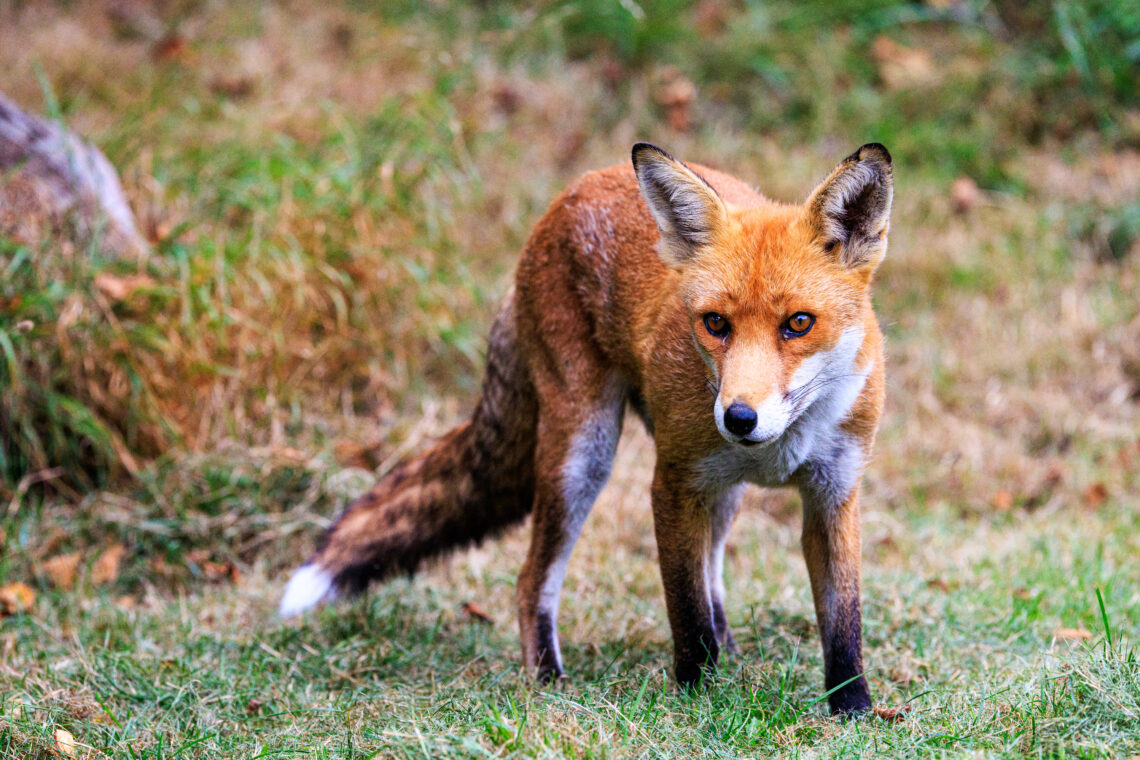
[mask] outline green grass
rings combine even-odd
[[[1131,643],[1140,606],[1133,582],[1137,516],[1113,508],[1092,526],[1058,535],[1049,516],[1018,515],[988,524],[941,514],[913,516],[900,524],[896,548],[876,542],[865,580],[867,658],[878,703],[911,708],[900,723],[868,718],[844,725],[827,718],[820,700],[820,656],[793,527],[759,519],[744,524],[729,571],[734,627],[742,652],[727,661],[720,678],[699,696],[682,696],[668,675],[669,643],[652,559],[626,547],[600,574],[579,563],[571,576],[563,620],[569,681],[557,688],[537,687],[519,672],[511,584],[522,536],[508,540],[509,551],[475,550],[413,581],[396,581],[367,598],[288,626],[273,618],[269,562],[257,560],[237,587],[205,587],[193,581],[175,596],[150,590],[131,611],[116,606],[114,595],[136,584],[126,577],[117,589],[41,595],[35,614],[10,619],[5,628],[6,665],[0,749],[14,756],[40,745],[59,726],[108,756],[141,758],[290,756],[337,757],[539,756],[610,757],[862,755],[919,756],[971,753],[1041,757],[1122,757],[1140,751],[1140,666]],[[646,522],[644,496],[610,492],[597,519]],[[1088,643],[1053,642],[1058,627],[1080,627],[1095,633]],[[493,617],[492,626],[476,622],[460,611],[473,598]]]
[[[90,136],[115,163],[154,252],[125,262],[57,233],[35,242],[0,239],[0,584],[28,582],[38,594],[32,611],[0,619],[0,757],[51,757],[52,731],[67,728],[91,757],[581,757],[940,756],[1123,757],[1140,754],[1140,684],[1135,645],[1140,628],[1140,330],[1138,20],[1131,3],[686,3],[586,1],[535,5],[442,3],[161,6],[152,19],[110,21],[103,4],[0,7],[0,90]],[[521,673],[513,583],[526,548],[526,529],[295,623],[273,615],[287,572],[302,560],[329,519],[396,461],[462,419],[475,403],[488,324],[531,226],[551,199],[580,172],[627,160],[634,139],[651,139],[686,159],[729,169],[778,199],[797,200],[859,143],[885,141],[895,156],[897,185],[890,253],[878,276],[875,299],[888,341],[888,405],[864,490],[866,660],[877,706],[910,708],[903,720],[833,721],[826,714],[819,652],[792,496],[752,493],[731,542],[728,615],[742,650],[702,694],[676,691],[647,497],[652,445],[631,421],[613,474],[571,562],[560,624],[570,681],[542,688]],[[675,131],[655,99],[663,82],[681,74],[696,85],[689,132]],[[874,47],[882,39],[931,56],[918,84],[896,84]],[[153,281],[121,301],[99,289],[97,277],[143,274]],[[80,555],[75,588],[60,590],[46,569],[53,557]],[[974,207],[955,212],[948,187],[964,175],[983,189]],[[95,583],[97,558],[114,545],[127,551],[114,581]],[[174,30],[187,39],[182,54],[155,57],[155,36]],[[1053,640],[1063,628],[1089,631],[1087,642]],[[487,626],[462,611],[469,602],[491,615]]]

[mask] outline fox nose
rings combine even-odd
[[[726,429],[734,435],[746,436],[755,428],[757,421],[757,412],[742,402],[733,402],[724,413],[724,424]]]

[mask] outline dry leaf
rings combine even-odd
[[[143,274],[138,274],[120,277],[107,273],[100,273],[94,280],[95,287],[110,298],[116,301],[122,301],[128,298],[141,288],[148,288],[155,286],[155,280],[150,276]]]
[[[666,118],[671,128],[679,132],[687,132],[692,124],[691,107],[697,96],[697,89],[694,83],[686,77],[676,67],[670,66],[663,69],[660,82],[654,93],[654,100],[665,110]]]
[[[81,558],[80,552],[73,552],[68,554],[58,555],[46,561],[43,566],[44,571],[53,585],[63,591],[69,591],[74,587]]]
[[[136,607],[136,600],[130,595],[124,595],[114,600],[114,605],[128,612]]]
[[[251,77],[238,74],[222,74],[212,80],[209,86],[214,93],[236,99],[244,98],[253,93],[255,84]]]
[[[510,82],[503,82],[494,87],[491,91],[491,96],[497,109],[506,114],[511,115],[517,112],[523,104],[523,96],[519,89]]]
[[[473,602],[467,602],[463,604],[462,610],[473,619],[486,624],[494,623],[491,617]]]
[[[171,33],[165,36],[154,44],[151,52],[153,59],[160,61],[168,61],[178,59],[186,59],[190,57],[189,47],[186,41],[181,35]]]
[[[76,757],[76,743],[72,734],[65,729],[60,728],[55,730],[53,736],[56,750],[61,756],[68,757]]]
[[[1000,511],[1007,511],[1011,509],[1013,505],[1013,496],[1008,490],[1002,489],[994,493],[993,502],[994,508]]]
[[[908,704],[896,708],[874,707],[874,714],[879,718],[886,721],[897,722],[903,720],[911,710],[911,706]]]
[[[926,85],[932,82],[936,76],[936,70],[929,51],[905,47],[885,36],[879,36],[872,44],[870,50],[872,57],[878,65],[879,75],[886,87],[891,90],[896,90]]]
[[[19,614],[30,610],[35,600],[35,593],[27,584],[16,582],[0,587],[0,616]]]
[[[113,582],[117,579],[122,558],[126,551],[125,547],[121,544],[116,543],[104,551],[95,562],[92,568],[91,579],[95,585],[104,585]]]
[[[955,211],[961,214],[969,212],[982,200],[982,194],[974,180],[963,175],[954,180],[950,187],[950,198]]]
[[[1086,630],[1077,628],[1059,628],[1054,631],[1054,637],[1059,640],[1070,641],[1080,641],[1092,639],[1092,633]]]
[[[706,39],[713,39],[724,30],[728,24],[731,11],[729,5],[719,0],[700,0],[693,10],[694,26],[698,33]]]
[[[891,681],[904,686],[911,684],[916,680],[918,676],[916,670],[909,661],[902,661],[893,666],[888,674]]]
[[[1106,486],[1100,482],[1096,482],[1087,487],[1083,494],[1083,498],[1086,508],[1093,509],[1102,504],[1108,497],[1108,491]]]
[[[255,715],[259,714],[264,704],[261,700],[255,699],[251,699],[247,702],[246,709],[246,713],[249,715]]]
[[[384,444],[380,441],[362,444],[348,439],[343,439],[336,442],[334,449],[334,455],[338,463],[345,467],[356,467],[368,470],[372,470],[378,467],[383,458]]]
[[[309,459],[308,455],[304,452],[298,449],[287,446],[263,446],[250,449],[250,454],[256,457],[272,458],[298,464],[305,462]]]
[[[928,580],[926,585],[930,588],[935,588],[944,593],[950,591],[950,584],[944,579],[938,578]]]

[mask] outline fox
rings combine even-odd
[[[802,504],[802,543],[822,647],[825,689],[832,714],[848,716],[871,709],[862,656],[860,489],[884,402],[883,338],[870,299],[875,271],[885,256],[893,189],[893,160],[884,145],[869,142],[842,160],[801,205],[772,201],[741,180],[713,168],[686,164],[657,146],[641,141],[632,147],[632,163],[584,174],[553,201],[524,244],[514,281],[491,327],[482,391],[472,416],[424,452],[392,468],[371,490],[350,503],[325,532],[312,556],[289,579],[279,610],[286,617],[398,574],[412,574],[428,559],[484,540],[533,515],[531,543],[517,581],[518,622],[525,668],[544,682],[565,676],[557,626],[560,594],[571,553],[598,493],[608,479],[627,408],[640,418],[655,443],[656,459],[649,495],[673,650],[673,674],[683,688],[695,688],[715,673],[721,653],[737,651],[726,615],[724,573],[726,542],[747,485],[798,488]]]

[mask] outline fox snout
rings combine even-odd
[[[718,430],[728,442],[752,445],[769,442],[779,437],[784,433],[791,421],[791,414],[783,395],[778,392],[773,392],[759,404],[753,405],[743,398],[734,397],[725,405],[723,392],[718,395],[714,411]]]

